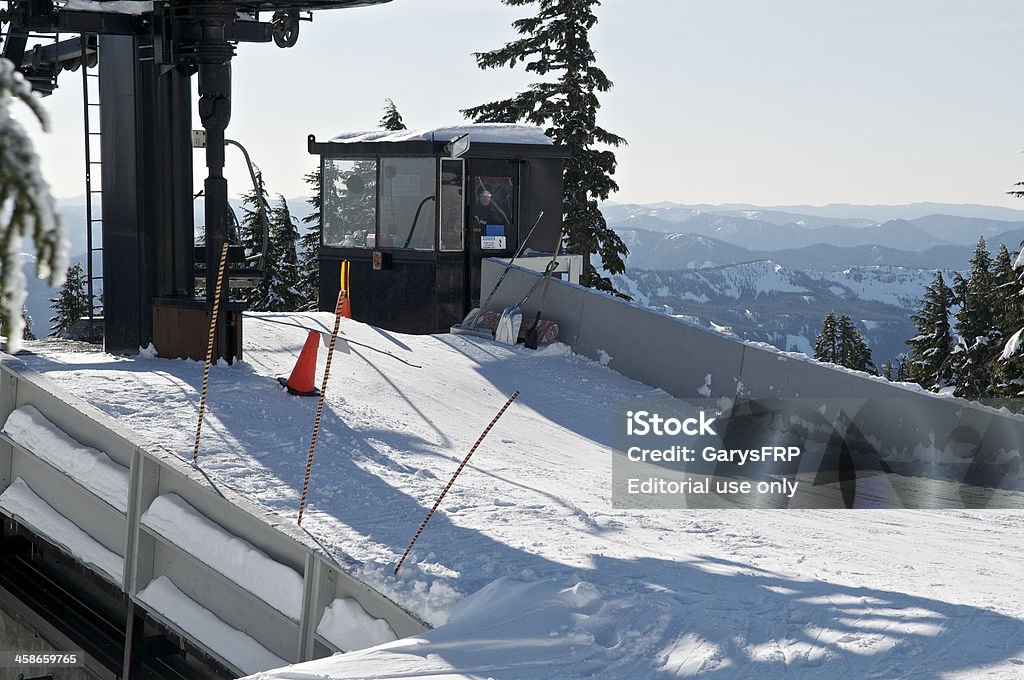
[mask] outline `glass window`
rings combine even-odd
[[[402,248],[420,250],[434,250],[435,240],[437,207],[436,203],[437,159],[427,158],[381,158],[380,187],[378,194],[380,232],[378,246],[386,248]]]
[[[441,159],[441,166],[440,245],[440,251],[460,251],[464,248],[464,162],[460,160]]]
[[[481,232],[481,247],[486,250],[504,250],[512,244],[515,231],[515,203],[516,190],[513,178],[508,176],[475,175],[472,180],[474,202],[471,213]]]
[[[323,243],[328,246],[355,248],[375,248],[375,221],[377,160],[351,160],[325,159],[322,172],[323,216]]]

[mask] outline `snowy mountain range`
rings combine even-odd
[[[783,349],[810,353],[822,319],[831,311],[851,315],[865,336],[879,365],[907,350],[904,341],[916,333],[909,316],[919,309],[921,296],[937,270],[945,271],[948,280],[953,271],[965,269],[979,237],[984,236],[993,254],[1001,242],[1014,252],[1024,240],[1024,212],[1000,208],[930,204],[902,206],[845,206],[768,208],[746,205],[709,206],[662,203],[650,205],[605,205],[602,209],[610,225],[620,234],[630,251],[625,275],[614,277],[617,286],[641,302],[751,340],[767,342]]]
[[[867,339],[878,365],[907,350],[904,341],[916,333],[909,317],[917,308],[925,286],[933,280],[934,272],[920,269],[886,266],[858,266],[839,271],[817,272],[794,269],[766,260],[724,266],[670,271],[630,269],[623,275],[613,277],[616,286],[639,302],[749,340],[767,342],[781,349],[810,353],[824,317],[831,311],[850,315]]]

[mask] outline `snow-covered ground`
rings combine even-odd
[[[1001,511],[645,511],[613,509],[611,504],[612,404],[625,396],[657,396],[657,392],[556,345],[534,352],[461,336],[404,336],[345,320],[341,355],[336,353],[303,526],[358,577],[437,627],[420,636],[264,674],[261,678],[670,678],[1024,678],[1024,513]],[[330,329],[331,316],[267,314],[246,316],[244,362],[213,368],[199,463],[211,477],[295,522],[316,401],[286,394],[273,378],[289,373],[307,334],[303,328]],[[59,351],[39,342],[25,362],[134,429],[190,461],[203,365],[194,362]],[[392,572],[415,530],[483,427],[516,388],[523,393],[495,427],[452,488],[396,578]]]

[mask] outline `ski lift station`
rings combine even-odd
[[[569,149],[556,145],[537,127],[506,124],[478,124],[413,131],[379,131],[342,134],[324,143],[309,136],[309,153],[321,156],[323,241],[320,253],[320,309],[331,312],[339,291],[341,262],[349,260],[352,318],[395,331],[421,334],[441,331],[462,320],[470,309],[479,305],[481,262],[486,257],[508,258],[521,250],[552,253],[561,235],[562,171]]]

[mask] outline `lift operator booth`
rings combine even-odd
[[[475,124],[429,130],[381,131],[344,134],[322,143],[309,136],[308,152],[321,156],[323,237],[320,252],[320,309],[333,312],[339,291],[341,262],[350,261],[351,308],[354,319],[399,332],[429,333],[442,331],[461,321],[471,308],[479,305],[481,260],[486,257],[512,257],[527,237],[541,210],[545,213],[526,244],[526,251],[553,252],[562,228],[562,172],[570,150],[553,144],[538,127],[506,124]]]

